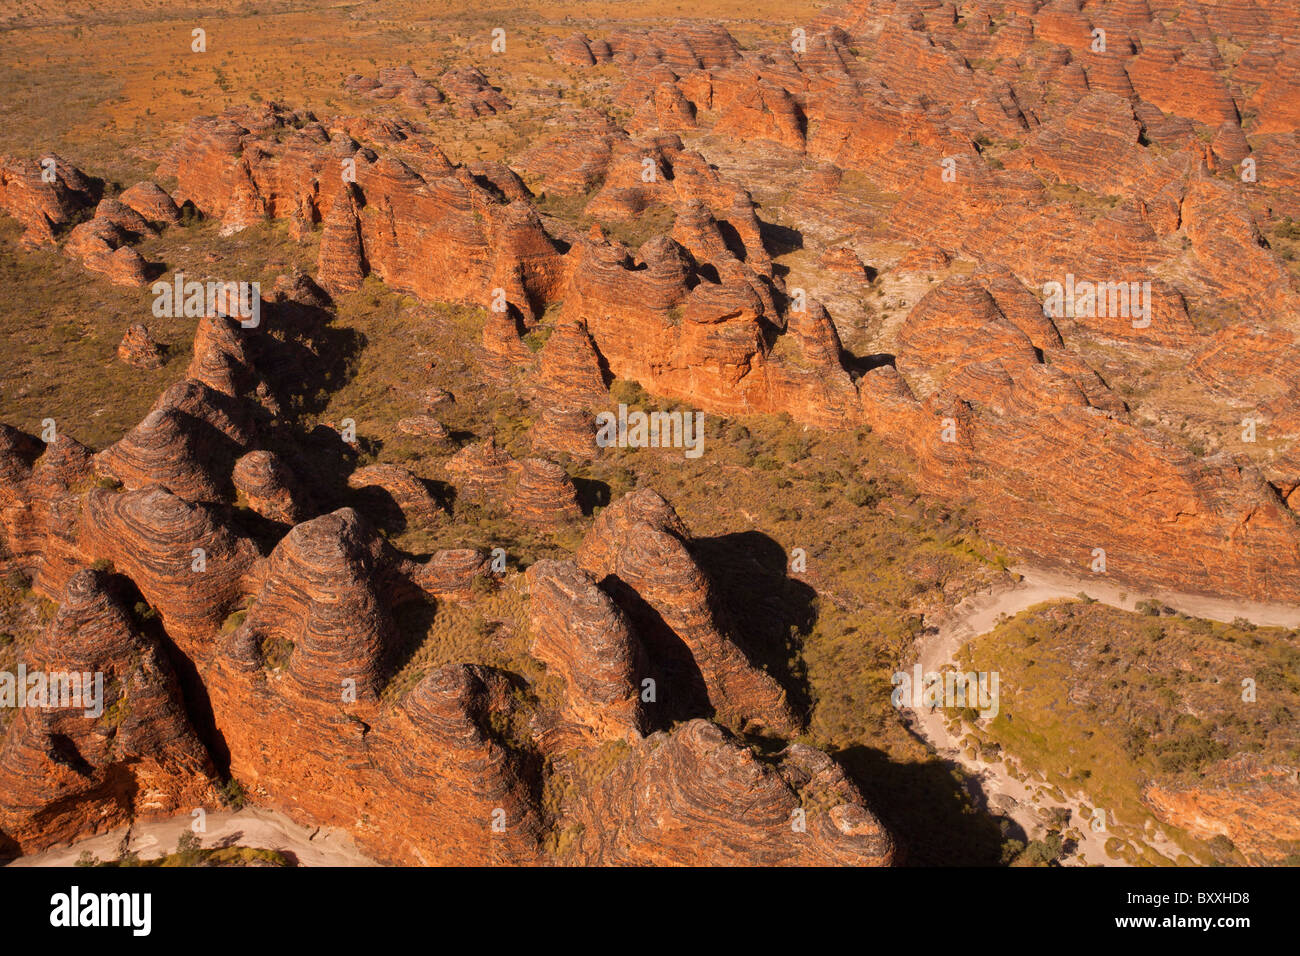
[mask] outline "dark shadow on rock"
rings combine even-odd
[[[381,685],[386,686],[406,665],[423,644],[436,616],[438,604],[435,599],[421,594],[419,599],[406,601],[393,609],[392,614],[395,627],[396,637],[384,650],[384,656],[381,665]]]
[[[178,408],[172,408],[173,412],[193,442],[193,452],[205,475],[215,483],[217,500],[224,501],[234,500],[236,492],[231,477],[235,461],[244,453],[244,448],[215,426]]]
[[[790,227],[774,223],[770,223],[760,220],[760,232],[763,243],[769,254],[775,257],[802,249],[804,245],[802,233]]]
[[[170,664],[178,685],[183,705],[192,727],[207,750],[219,777],[228,777],[231,757],[227,742],[217,726],[208,691],[195,662],[178,647],[163,627],[161,619],[155,615],[146,616],[132,613],[133,621],[145,637],[155,642],[162,650],[166,663]],[[135,583],[125,575],[114,574],[110,580],[117,600],[124,608],[131,609],[147,603]]]
[[[0,864],[17,858],[22,855],[20,846],[15,840],[3,831],[0,831]]]
[[[443,511],[452,516],[457,494],[457,490],[453,484],[437,479],[432,479],[420,477],[420,480],[429,491]]]
[[[323,514],[344,506],[352,491],[347,482],[348,476],[356,469],[360,456],[357,448],[343,441],[341,433],[324,424],[320,424],[304,436],[292,428],[277,429],[268,442],[268,447],[284,459],[300,483],[311,490],[313,501]]]
[[[746,262],[747,252],[743,239],[737,229],[729,222],[725,220],[717,220],[717,226],[726,247],[738,261]]]
[[[888,353],[877,353],[861,356],[854,355],[846,351],[842,351],[841,360],[844,367],[854,380],[877,368],[895,365],[895,357]]]
[[[721,278],[716,267],[708,262],[697,266],[695,270],[696,286],[699,278],[712,284],[720,284]],[[694,288],[694,284],[690,287]]]
[[[811,632],[816,620],[815,589],[788,575],[788,556],[779,543],[759,531],[748,531],[715,537],[695,538],[689,546],[715,587],[725,612],[720,623],[753,663],[762,666],[786,690],[789,703],[797,713],[806,715],[811,708],[811,691],[807,681],[793,663],[800,657],[802,638]]]
[[[915,763],[897,763],[881,750],[857,745],[832,753],[862,791],[867,803],[898,841],[903,853],[901,863],[910,866],[997,866],[1002,864],[1002,843],[1008,839],[1026,840],[1022,829],[1011,819],[980,809],[986,804],[977,780],[959,772],[947,762],[937,758]]]
[[[653,729],[667,729],[675,722],[699,717],[712,718],[716,712],[709,699],[707,685],[690,649],[663,619],[659,612],[617,576],[609,575],[600,582],[601,587],[627,616],[650,661],[650,677],[655,680],[657,702],[644,704],[643,708]]]
[[[270,389],[281,409],[281,418],[318,414],[326,407],[332,394],[353,379],[357,373],[360,354],[367,344],[366,335],[356,330],[331,324],[333,315],[325,309],[294,303],[281,303],[266,307],[271,314],[263,320],[263,329],[274,329],[277,334],[263,334],[250,339],[250,361]]]
[[[591,516],[595,507],[604,507],[609,505],[612,493],[610,485],[603,481],[574,476],[572,480],[575,488],[580,509],[585,516]]]
[[[73,740],[65,734],[55,733],[48,738],[49,756],[54,762],[62,765],[85,777],[90,777],[93,773],[94,769],[82,755]]]
[[[238,536],[252,540],[263,557],[268,556],[275,545],[292,529],[289,524],[268,518],[247,508],[230,507],[226,509],[227,514],[223,516],[222,523]]]
[[[397,501],[388,490],[378,486],[366,486],[351,490],[348,503],[351,507],[365,515],[374,526],[386,534],[398,534],[408,527],[408,519]]]

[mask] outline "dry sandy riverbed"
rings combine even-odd
[[[1300,607],[1249,602],[1167,591],[1143,591],[1095,577],[1088,578],[1035,568],[1019,567],[1012,569],[1023,579],[1015,585],[968,597],[931,624],[916,645],[916,658],[925,673],[938,672],[955,663],[956,653],[970,641],[993,630],[1002,614],[1013,616],[1040,603],[1085,594],[1099,602],[1130,611],[1137,603],[1153,599],[1187,615],[1227,622],[1241,617],[1261,626],[1300,627]],[[1094,832],[1076,811],[1086,803],[1075,794],[1062,801],[1055,798],[1044,781],[1014,779],[1001,759],[993,763],[966,756],[959,737],[950,733],[941,710],[907,709],[911,727],[940,755],[976,776],[989,808],[1014,819],[1031,839],[1043,835],[1045,818],[1052,809],[1062,807],[1075,811],[1070,824],[1082,834],[1077,852],[1070,862],[1078,864],[1127,865],[1105,854],[1106,832]],[[1159,829],[1148,830],[1143,842],[1172,860],[1181,852]]]
[[[200,835],[203,847],[234,845],[280,851],[304,866],[373,866],[378,865],[359,851],[345,832],[334,828],[309,828],[298,825],[280,813],[262,808],[246,808],[237,812],[209,812],[206,817],[206,832]],[[10,866],[73,866],[84,850],[103,860],[112,860],[118,857],[128,828],[124,826],[97,836],[17,859]],[[128,849],[135,851],[142,860],[153,859],[174,851],[180,836],[190,828],[193,819],[187,815],[152,821],[138,821],[131,825]]]

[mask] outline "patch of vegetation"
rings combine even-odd
[[[970,728],[977,740],[997,743],[1023,766],[1070,793],[1083,792],[1092,806],[1107,808],[1115,834],[1142,846],[1142,829],[1153,818],[1141,796],[1149,782],[1194,783],[1216,762],[1237,754],[1257,754],[1267,761],[1290,766],[1300,765],[1300,729],[1292,715],[1300,712],[1300,633],[1283,629],[1247,627],[1173,615],[1156,602],[1143,602],[1134,613],[1095,603],[1065,603],[1040,606],[1010,619],[968,647],[963,667],[1000,674],[1000,707],[997,717]],[[1184,850],[1204,859],[1213,856],[1203,842],[1180,838]]]
[[[246,792],[242,784],[236,779],[232,777],[219,788],[221,795],[227,806],[233,810],[238,811],[247,805],[248,799]]]
[[[670,233],[676,218],[676,212],[669,206],[655,203],[625,221],[584,217],[579,222],[580,227],[587,228],[594,224],[602,226],[609,235],[634,250],[638,249],[643,243],[658,236]]]
[[[289,640],[275,636],[267,636],[262,638],[259,646],[262,661],[268,669],[277,671],[286,669],[289,665],[294,649],[294,644]]]
[[[136,852],[123,852],[117,859],[101,861],[89,851],[83,851],[76,862],[77,867],[117,868],[124,867],[159,867],[164,868],[187,867],[240,866],[270,866],[287,867],[293,865],[292,861],[281,852],[270,849],[241,846],[202,847],[200,838],[191,831],[186,831],[178,838],[177,847],[173,852],[150,860],[141,860]]]
[[[535,353],[539,353],[554,330],[552,326],[540,325],[524,335],[523,339],[529,350]]]
[[[1300,241],[1300,223],[1295,222],[1291,217],[1285,217],[1275,226],[1273,231],[1275,235],[1281,238],[1294,241]]]

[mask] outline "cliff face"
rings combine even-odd
[[[1252,865],[1275,863],[1292,855],[1300,838],[1300,795],[1294,768],[1269,765],[1247,754],[1206,768],[1203,784],[1178,786],[1153,785],[1145,791],[1144,798],[1162,819],[1203,839],[1226,836]]]
[[[269,106],[260,111],[242,110],[192,123],[162,170],[177,176],[176,199],[191,202],[232,231],[266,218],[285,218],[307,227],[322,222],[320,284],[334,291],[353,290],[368,273],[426,299],[489,306],[498,287],[504,290],[506,303],[531,319],[535,304],[551,299],[563,276],[562,257],[528,205],[511,199],[491,178],[451,164],[425,134],[410,125],[346,122],[328,130],[311,116]]]

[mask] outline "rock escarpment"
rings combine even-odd
[[[1144,792],[1144,797],[1161,819],[1207,840],[1226,836],[1252,865],[1266,865],[1288,857],[1300,835],[1300,797],[1297,793],[1296,769],[1289,767],[1273,766],[1250,755],[1242,755],[1207,768],[1203,782],[1191,785],[1151,785]]]

